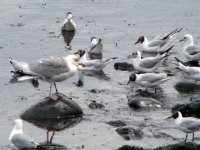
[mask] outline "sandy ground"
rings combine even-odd
[[[104,81],[90,77],[86,77],[84,87],[78,88],[72,83],[78,81],[78,76],[73,77],[68,80],[58,84],[59,91],[64,94],[73,98],[83,109],[86,119],[76,126],[72,128],[56,133],[54,142],[64,145],[70,149],[80,149],[83,144],[87,150],[108,150],[115,149],[125,144],[135,145],[149,148],[153,148],[164,145],[176,143],[182,141],[186,134],[172,128],[173,124],[172,120],[164,120],[170,113],[170,107],[177,103],[186,103],[194,95],[179,94],[173,87],[174,84],[183,78],[181,72],[175,70],[174,60],[174,56],[185,59],[181,53],[183,43],[177,42],[182,38],[184,34],[189,33],[193,35],[195,42],[199,43],[200,36],[200,2],[197,0],[184,1],[180,0],[171,1],[171,0],[164,1],[156,0],[105,0],[61,0],[57,1],[37,0],[33,1],[23,0],[19,1],[15,0],[1,0],[0,5],[0,24],[1,28],[0,53],[0,85],[1,89],[0,114],[0,127],[1,131],[0,142],[0,149],[5,150],[10,149],[9,136],[14,124],[14,119],[18,118],[20,114],[33,105],[41,101],[43,97],[48,95],[49,83],[40,82],[39,90],[32,88],[30,84],[26,83],[18,84],[9,84],[12,68],[9,62],[9,57],[28,62],[34,61],[44,56],[57,55],[66,55],[71,54],[79,48],[85,48],[89,45],[91,36],[95,36],[103,39],[104,47],[103,56],[106,58],[115,56],[120,57],[115,62],[125,61],[131,63],[131,60],[127,60],[126,56],[139,49],[140,45],[134,45],[134,43],[140,35],[145,35],[150,38],[167,33],[177,28],[183,28],[182,32],[178,34],[174,44],[175,45],[166,63],[166,67],[160,70],[170,70],[176,75],[161,86],[164,91],[158,100],[164,102],[166,108],[147,111],[134,111],[129,108],[127,104],[127,93],[134,92],[141,87],[134,84],[132,86],[126,85],[130,72],[125,72],[115,71],[112,64],[103,70],[112,79],[109,81]],[[136,128],[141,128],[145,134],[143,139],[126,141],[115,132],[115,128],[105,123],[112,120],[122,120],[126,122],[128,126]],[[78,29],[71,44],[73,46],[71,51],[67,50],[62,36],[59,36],[62,23],[68,11],[70,11],[74,14]],[[37,142],[44,142],[46,138],[46,131],[24,121],[24,131],[33,137]],[[104,110],[92,110],[88,108],[88,105],[93,99],[105,105]],[[105,90],[105,92],[93,94],[88,91],[92,89]],[[179,140],[175,140],[165,135],[155,139],[155,136],[161,133],[165,133]],[[195,135],[200,138],[200,132]],[[196,142],[200,143],[198,139]]]

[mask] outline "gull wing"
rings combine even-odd
[[[200,120],[193,118],[190,119],[190,117],[188,118],[183,118],[183,120],[180,124],[181,127],[184,127],[189,129],[190,130],[196,131],[200,129]]]
[[[146,74],[141,75],[141,79],[139,80],[151,83],[157,82],[166,78],[167,76],[167,75],[163,73],[161,74],[148,73],[144,73]]]
[[[199,47],[195,45],[191,45],[189,46],[184,50],[191,55],[194,55],[200,52],[200,47]]]

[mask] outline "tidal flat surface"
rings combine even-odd
[[[49,84],[45,82],[40,82],[39,88],[35,89],[28,83],[10,84],[9,81],[12,75],[10,72],[13,69],[9,62],[9,57],[26,62],[32,62],[37,60],[42,57],[54,55],[66,55],[71,54],[81,48],[87,48],[90,42],[92,36],[103,39],[104,48],[103,57],[107,58],[115,56],[119,58],[115,62],[127,62],[131,63],[131,59],[127,59],[128,55],[140,49],[140,45],[134,45],[139,36],[144,35],[150,38],[166,34],[177,28],[184,28],[181,32],[177,34],[174,44],[174,48],[170,52],[164,66],[160,68],[161,73],[165,70],[174,74],[169,81],[161,85],[162,91],[156,98],[164,104],[165,108],[146,110],[134,111],[128,107],[127,94],[137,94],[137,90],[143,88],[135,84],[127,85],[127,83],[130,72],[124,71],[116,71],[113,67],[113,62],[103,70],[111,80],[102,80],[92,77],[85,77],[84,86],[80,88],[72,84],[78,80],[77,75],[57,85],[60,92],[70,97],[82,107],[85,119],[74,127],[56,133],[53,142],[63,145],[70,149],[82,149],[83,145],[85,150],[109,150],[116,149],[125,144],[140,146],[146,148],[154,148],[160,146],[177,143],[184,140],[185,134],[180,131],[173,128],[173,120],[164,120],[171,114],[170,109],[175,103],[186,103],[194,96],[198,96],[198,93],[194,94],[181,94],[176,91],[173,86],[179,81],[187,80],[176,67],[175,56],[183,60],[186,60],[182,53],[183,43],[177,42],[187,33],[193,34],[195,43],[199,44],[200,38],[200,0],[181,1],[183,0],[166,1],[154,0],[149,1],[145,0],[62,0],[55,1],[41,0],[30,1],[26,0],[0,0],[0,33],[1,37],[0,44],[0,86],[1,90],[0,113],[0,127],[1,131],[0,142],[0,149],[5,150],[10,149],[10,144],[8,138],[14,125],[14,121],[20,114],[33,105],[41,101],[44,97],[48,96]],[[116,128],[105,123],[113,120],[123,120],[128,126],[141,129],[144,133],[144,137],[139,140],[126,140],[117,134]],[[72,50],[68,50],[60,31],[62,23],[68,11],[70,11],[75,15],[74,20],[77,24],[77,31],[71,43]],[[46,131],[35,126],[27,122],[24,122],[24,132],[31,136],[38,142],[45,142],[46,138]],[[90,109],[88,106],[93,100],[104,105],[104,109]],[[96,89],[101,92],[91,92],[92,89]],[[196,137],[200,137],[200,133],[196,133]],[[200,143],[200,139],[194,142]]]

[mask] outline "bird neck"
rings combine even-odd
[[[193,45],[193,37],[189,37],[186,42],[185,45],[185,46],[192,45]]]
[[[143,47],[147,47],[147,46],[149,43],[148,39],[146,39],[148,38],[144,36],[144,40],[142,44]]]

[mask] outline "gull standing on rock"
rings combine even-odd
[[[186,133],[185,141],[184,142],[188,141],[187,140],[188,135],[189,133],[193,133],[192,141],[194,141],[194,132],[199,131],[200,129],[200,119],[199,119],[192,117],[183,117],[181,113],[182,112],[177,111],[179,112],[175,112],[172,116],[167,118],[167,119],[169,118],[173,118],[175,119],[175,123],[176,127],[174,127],[184,132],[185,133]]]
[[[35,87],[39,86],[38,79],[51,83],[50,86],[49,97],[54,100],[57,100],[58,96],[54,95],[51,94],[52,84],[53,84],[56,90],[56,93],[58,93],[57,87],[56,86],[56,82],[60,82],[65,80],[73,76],[77,72],[79,63],[78,62],[80,57],[76,55],[69,55],[65,57],[57,56],[52,56],[41,59],[37,62],[28,64],[24,62],[20,62],[11,58],[10,57],[10,62],[15,70],[14,72],[14,76],[11,82],[14,81],[20,82],[21,81],[31,81],[34,87]]]
[[[168,80],[170,79],[166,76],[168,75],[164,73],[147,73],[139,74],[133,73],[129,76],[129,80],[127,84],[129,84],[131,82],[135,82],[135,83],[147,88],[155,88],[155,93],[157,92],[156,89],[159,85],[167,81]]]
[[[13,145],[20,150],[23,149],[32,149],[30,148],[34,149],[32,148],[37,149],[41,149],[41,146],[31,138],[28,136],[24,134],[22,125],[22,121],[21,119],[17,119],[16,118],[14,127],[9,137],[9,140],[12,144]]]
[[[64,32],[65,31],[69,31],[74,32],[76,29],[76,24],[73,20],[72,18],[74,17],[70,11],[69,13],[68,11],[67,16],[63,23],[61,30]]]
[[[180,40],[180,42],[185,41],[185,44],[183,48],[183,52],[188,60],[191,61],[199,61],[200,59],[200,46],[194,45],[193,40],[193,39],[192,35],[188,34],[185,34],[183,39]]]
[[[141,35],[135,44],[140,43],[142,44],[142,47],[143,51],[150,52],[163,52],[167,51],[165,50],[166,48],[175,38],[176,33],[180,32],[183,29],[177,29],[173,31],[162,38],[161,38],[158,36],[152,40],[149,41],[147,38],[148,37],[142,36]]]
[[[137,57],[135,58],[133,58],[133,66],[136,71],[143,72],[153,72],[162,64],[166,57],[167,56],[166,53],[165,53],[161,55],[158,52],[157,56],[153,57],[147,57],[142,59],[141,56],[141,52],[139,51],[137,51]]]

